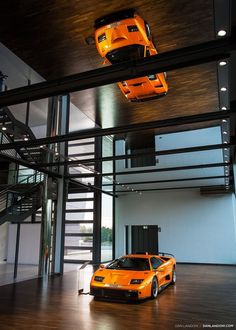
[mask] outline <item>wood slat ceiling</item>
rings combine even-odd
[[[89,0],[85,2],[74,0],[46,0],[42,2],[37,0],[14,0],[1,3],[0,18],[0,41],[46,79],[58,78],[67,75],[102,67],[101,60],[94,45],[87,45],[85,41],[86,37],[93,35],[93,24],[95,19],[102,15],[126,8],[135,7],[140,14],[150,25],[153,38],[160,52],[164,52],[214,39],[213,0],[170,0],[136,0],[128,2],[124,0],[116,1],[102,1]],[[108,127],[130,123],[136,123],[213,111],[218,110],[217,74],[215,62],[199,66],[168,72],[169,91],[167,96],[161,99],[140,103],[129,103],[114,84],[72,94],[72,101],[90,118],[103,127]]]

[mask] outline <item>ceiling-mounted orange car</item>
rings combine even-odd
[[[176,280],[176,262],[173,256],[161,252],[159,255],[153,255],[142,252],[142,253],[126,255],[113,261],[105,267],[104,264],[95,272],[90,283],[90,294],[96,297],[125,299],[138,300],[148,298],[156,298],[160,290],[164,288],[169,284],[175,284]]]
[[[95,38],[96,44],[99,54],[111,64],[115,64],[131,60],[135,60],[154,55],[158,53],[152,41],[149,27],[147,23],[138,15],[134,9],[127,9],[98,18],[95,22]],[[128,100],[136,102],[154,98],[166,95],[168,88],[166,81],[166,73],[159,73],[120,82],[117,84]]]

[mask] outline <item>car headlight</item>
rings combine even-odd
[[[106,40],[106,36],[104,32],[102,35],[98,36],[98,41],[99,43],[105,40]]]
[[[143,281],[143,279],[132,279],[130,282],[130,284],[141,284]]]
[[[127,26],[128,31],[131,32],[135,32],[139,31],[137,26],[135,25],[130,25],[132,26]]]
[[[102,282],[104,279],[104,277],[100,276],[95,276],[94,279],[94,281]]]

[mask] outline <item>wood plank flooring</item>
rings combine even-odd
[[[188,325],[201,328],[206,324],[236,325],[236,268],[231,266],[177,265],[178,277],[176,286],[170,286],[160,293],[156,300],[147,300],[141,303],[125,303],[101,301],[96,301],[89,295],[78,295],[77,272],[72,271],[61,277],[55,277],[45,281],[37,279],[0,287],[0,329],[15,329],[19,330],[36,329],[98,330],[149,329],[173,329]]]

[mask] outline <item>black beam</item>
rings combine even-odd
[[[115,191],[118,193],[132,193],[134,194],[138,192],[156,191],[168,190],[172,190],[191,189],[205,189],[210,188],[212,192],[212,190],[214,186],[215,188],[215,190],[214,189],[213,192],[217,189],[221,189],[225,191],[223,192],[231,192],[231,190],[229,188],[227,191],[224,185],[219,186],[219,185],[212,186],[192,186],[176,187],[162,188],[144,189],[135,189],[135,191],[129,191],[125,190],[119,191]]]
[[[130,182],[122,182],[116,183],[117,186],[126,185],[135,185],[146,184],[163,183],[178,182],[191,181],[202,180],[215,179],[219,179],[224,178],[222,179],[230,178],[228,179],[232,178],[231,176],[227,176],[223,175],[225,176],[211,176],[201,177],[187,178],[177,179],[159,180],[148,181]],[[111,186],[114,184],[112,183],[110,184],[103,184],[103,186]]]
[[[121,126],[102,129],[100,128],[96,128],[88,129],[70,133],[65,135],[60,135],[52,137],[48,137],[34,140],[26,141],[21,141],[10,143],[0,145],[0,150],[5,150],[19,148],[28,148],[33,146],[37,146],[69,141],[101,136],[121,134],[124,133],[135,132],[150,129],[169,127],[173,126],[190,124],[215,120],[225,119],[236,115],[236,101],[231,102],[231,110],[211,112],[207,113],[181,117],[167,119],[149,122],[126,125]]]
[[[231,138],[231,142],[226,144],[218,144],[202,146],[183,148],[164,150],[162,150],[154,152],[147,152],[125,155],[112,156],[97,158],[88,158],[80,160],[70,160],[54,162],[46,163],[38,163],[37,166],[42,167],[52,166],[65,165],[71,165],[88,164],[92,165],[94,163],[106,161],[115,161],[125,159],[131,159],[153,155],[158,156],[176,154],[194,152],[206,151],[227,148],[236,145],[236,140],[233,136],[233,138]]]
[[[185,166],[173,167],[161,168],[146,170],[137,170],[120,172],[116,172],[116,176],[119,175],[141,174],[147,173],[162,172],[172,171],[187,170],[206,168],[211,168],[229,166],[232,164],[230,163],[213,163],[211,164],[205,164],[193,165]],[[94,175],[95,174],[91,174],[87,173],[89,174],[71,174],[67,176],[70,178],[76,178],[93,177]],[[113,172],[108,173],[99,174],[97,175],[106,176],[113,176]]]
[[[22,103],[77,91],[100,86],[147,75],[181,68],[218,60],[228,57],[231,51],[235,49],[236,43],[233,34],[230,38],[218,39],[203,43],[167,52],[138,60],[134,60],[115,65],[110,66],[73,75],[58,79],[35,84],[28,86],[15,89],[1,93],[0,100],[0,107]]]

